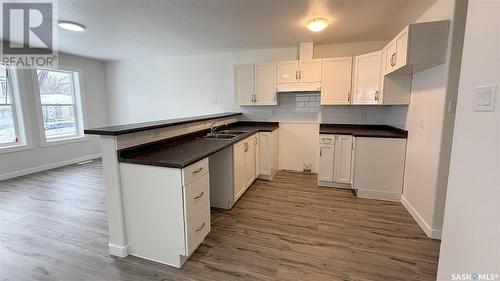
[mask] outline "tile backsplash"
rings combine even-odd
[[[355,124],[385,124],[404,128],[408,106],[381,106],[377,105],[357,106],[348,105],[326,106],[320,106],[320,93],[280,93],[278,96],[278,106],[243,106],[239,108],[244,114],[243,119],[247,120],[262,121],[272,121],[298,123],[335,123],[344,124],[348,123]]]

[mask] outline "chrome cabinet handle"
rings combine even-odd
[[[200,199],[202,196],[203,198],[204,192],[202,192],[193,198],[196,199],[194,200]]]
[[[298,75],[299,71],[297,69],[296,72],[296,80],[299,80],[299,75],[298,77],[299,73]]]
[[[243,152],[247,152],[249,148],[249,147],[248,143],[245,143],[245,151]]]
[[[374,97],[375,101],[379,101],[379,92],[377,89],[375,92],[375,96]]]
[[[203,169],[203,167],[201,167],[196,170],[191,173],[196,174],[202,171]]]
[[[396,53],[395,53],[391,56],[390,63],[393,68],[396,64]]]
[[[203,223],[200,227],[195,230],[197,232],[201,231],[205,226],[205,222],[203,222]]]
[[[300,69],[299,71],[299,80],[303,79],[302,78],[302,74]]]
[[[254,97],[254,102],[257,102],[257,94],[255,94]]]

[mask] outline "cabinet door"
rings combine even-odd
[[[259,156],[260,163],[259,168],[260,166],[259,173],[260,175],[264,175],[271,176],[270,157],[269,153],[270,147],[270,137],[271,133],[267,132],[261,132],[259,138],[259,147],[260,151]]]
[[[315,60],[301,60],[299,63],[299,82],[304,83],[317,82],[321,82],[321,60],[317,59]]]
[[[392,40],[385,48],[386,52],[384,62],[384,74],[390,73],[391,72],[395,69],[396,65],[397,50],[396,45],[396,40]]]
[[[247,147],[245,153],[245,157],[246,181],[245,188],[246,188],[252,184],[256,177],[256,139],[255,137],[251,137],[246,143],[247,143]]]
[[[322,62],[322,76],[321,105],[349,104],[350,100],[352,68],[352,57],[325,59]]]
[[[399,69],[407,64],[408,46],[408,27],[407,27],[397,36],[396,41],[396,48],[395,69]]]
[[[349,184],[351,181],[351,174],[352,144],[352,136],[344,135],[337,135],[336,138],[335,150],[334,171],[334,182]]]
[[[381,68],[382,52],[380,51],[375,52],[355,57],[355,66],[353,86],[354,90],[353,104],[376,104],[380,101],[381,77],[382,77]]]
[[[236,144],[233,148],[234,166],[234,202],[238,199],[244,191],[246,187],[247,180],[246,179],[246,158],[245,160],[246,152],[246,142],[241,142]]]
[[[278,61],[277,64],[277,83],[294,83],[298,82],[298,63],[297,59],[292,61]]]
[[[255,93],[254,72],[254,64],[243,64],[241,65],[235,65],[234,69],[235,77],[235,89],[236,103],[239,105],[253,105],[253,97]]]
[[[260,134],[256,134],[255,137],[255,173],[254,177],[256,178],[259,176],[260,172],[260,144],[261,146]]]
[[[318,180],[325,181],[333,181],[334,163],[334,153],[335,148],[333,144],[326,145],[322,144],[320,144],[320,156],[318,174]]]
[[[277,105],[276,92],[276,66],[275,61],[271,63],[261,63],[255,64],[255,86],[256,104],[261,105]]]

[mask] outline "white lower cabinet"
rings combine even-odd
[[[257,149],[258,141],[257,134],[255,134],[237,143],[233,146],[234,164],[234,202],[236,202],[257,177],[256,169]]]
[[[352,155],[353,137],[349,135],[320,135],[320,156],[318,172],[318,185],[323,186],[346,188],[351,188],[351,165]]]
[[[125,218],[126,233],[129,245],[128,254],[177,267],[181,267],[188,258],[203,241],[206,236],[210,231],[210,196],[208,159],[206,158],[183,169],[161,167],[124,163],[120,163],[123,203]]]
[[[405,162],[406,144],[406,139],[396,138],[379,138],[357,137],[355,145],[354,182],[354,189],[356,189],[358,197],[387,200],[396,201],[400,201],[402,192]]]
[[[272,180],[278,170],[279,156],[279,128],[271,132],[259,132],[259,140],[258,153],[259,157],[258,162],[259,169],[258,170],[258,178],[266,180]]]

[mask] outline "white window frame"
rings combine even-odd
[[[84,129],[86,126],[86,121],[84,111],[84,93],[82,85],[83,75],[80,69],[65,67],[52,68],[42,67],[40,68],[33,69],[32,74],[33,86],[37,110],[38,124],[40,135],[40,139],[41,141],[40,146],[44,147],[47,146],[58,145],[77,142],[88,141],[91,139],[83,133]],[[70,104],[74,106],[75,114],[75,119],[77,130],[77,136],[64,137],[47,140],[45,132],[45,125],[43,119],[43,115],[37,71],[39,69],[60,72],[70,72],[74,75],[78,75],[78,79],[73,79],[74,104]],[[58,104],[59,107],[62,104]]]
[[[16,144],[0,144],[0,153],[7,153],[24,150],[31,149],[32,147],[27,140],[27,135],[25,122],[23,114],[22,99],[20,90],[19,86],[19,82],[17,69],[9,66],[1,65],[6,67],[7,73],[7,84],[10,89],[10,93],[12,101],[11,105],[14,125],[16,131],[20,141]]]

